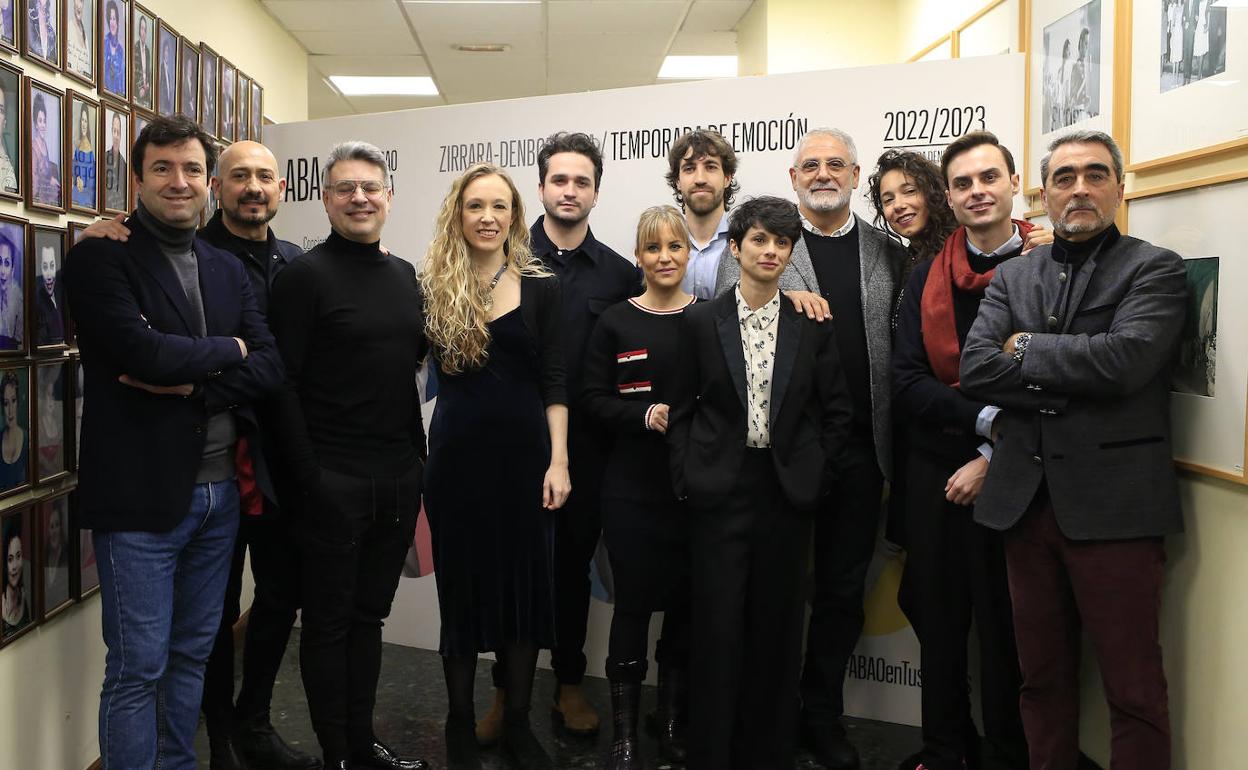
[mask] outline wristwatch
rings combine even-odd
[[[1013,360],[1018,363],[1022,363],[1025,353],[1033,335],[1029,332],[1025,332],[1017,335],[1014,342],[1014,349],[1012,355]]]

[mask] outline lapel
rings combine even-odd
[[[856,222],[855,226],[859,231],[860,268],[862,287],[862,297],[869,296],[868,288],[875,279],[881,262],[885,261],[880,249],[880,245],[874,237],[873,229],[855,213]]]
[[[219,324],[215,323],[214,310],[219,309],[220,303],[213,301],[221,295],[216,289],[220,275],[216,256],[211,247],[197,236],[193,242],[193,248],[196,258],[200,286],[201,300],[204,310],[206,335],[213,335],[215,330],[220,328]]]
[[[716,329],[724,356],[724,360],[743,408],[748,408],[746,375],[739,321],[737,315],[735,288],[724,293],[714,300],[716,307],[715,317]]]
[[[1076,271],[1075,280],[1072,286],[1061,328],[1062,333],[1068,333],[1070,325],[1082,304],[1083,298],[1090,283],[1100,257],[1105,255],[1106,250],[1103,246],[1096,248],[1081,267]],[[1124,238],[1119,235],[1116,241],[1107,248],[1112,251]]]
[[[803,229],[803,235],[799,235],[791,254],[789,268],[795,270],[802,279],[807,289],[816,294],[820,293],[818,282],[804,237],[805,230]]]
[[[131,247],[129,251],[139,266],[149,273],[168,298],[180,317],[188,333],[193,333],[195,326],[192,322],[191,309],[184,290],[172,265],[160,249],[153,236],[146,231],[134,215],[125,222],[132,232],[130,239]],[[201,269],[201,292],[202,290],[202,266]]]
[[[769,429],[773,428],[783,402],[792,373],[801,341],[802,323],[792,304],[782,299],[780,312],[777,321],[777,335],[775,357],[773,365],[771,401],[768,419]]]

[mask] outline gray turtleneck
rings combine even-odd
[[[136,213],[141,224],[155,239],[161,251],[171,264],[184,291],[192,312],[191,322],[195,333],[200,336],[206,336],[206,321],[199,280],[198,263],[193,247],[196,230],[173,227],[156,218],[139,201]],[[237,435],[233,414],[227,410],[208,415],[205,446],[196,479],[197,483],[210,483],[232,478],[235,474],[235,447]]]

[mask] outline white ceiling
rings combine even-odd
[[[260,0],[265,8],[309,51],[309,119],[418,107],[652,84],[666,54],[736,55],[736,26],[755,0],[578,0],[414,2],[410,0]],[[325,81],[331,75],[426,75],[434,78],[440,97],[343,97]],[[465,44],[505,44],[510,48],[502,53],[464,53],[453,47]]]

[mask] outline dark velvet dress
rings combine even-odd
[[[452,376],[439,371],[439,393],[429,432],[429,456],[426,468],[424,498],[430,526],[442,624],[439,652],[444,655],[474,655],[518,641],[533,642],[544,648],[553,645],[552,516],[542,506],[542,487],[551,452],[540,381],[540,357],[518,308],[491,321],[487,364],[480,369]]]

